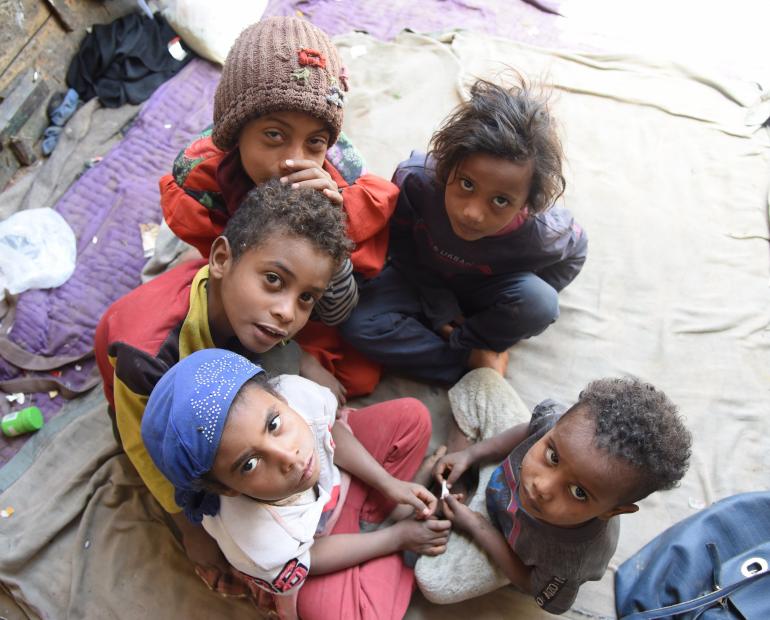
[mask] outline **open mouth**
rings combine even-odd
[[[286,338],[288,334],[285,330],[281,330],[267,325],[261,324],[257,324],[256,327],[263,333],[269,337],[275,339],[282,339]]]

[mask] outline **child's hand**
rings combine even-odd
[[[398,504],[405,504],[411,506],[415,509],[415,518],[419,520],[426,519],[434,513],[438,504],[438,499],[426,488],[421,484],[399,480],[392,477],[390,482],[382,491],[385,496]]]
[[[327,370],[311,355],[303,351],[300,360],[300,365],[299,374],[302,376],[330,389],[337,399],[339,405],[342,406],[346,404],[346,389],[333,374]]]
[[[440,459],[435,465],[433,473],[435,478],[440,482],[445,479],[447,483],[447,487],[451,489],[452,484],[457,481],[466,470],[473,465],[473,460],[467,449],[447,454]]]
[[[450,521],[431,518],[423,521],[418,521],[411,519],[401,521],[391,527],[398,533],[400,540],[400,550],[408,550],[423,555],[439,555],[445,552],[451,526]]]
[[[333,204],[341,206],[343,203],[343,199],[338,187],[329,174],[319,166],[317,162],[310,160],[286,160],[285,165],[293,171],[289,174],[280,178],[280,182],[284,184],[290,185],[294,188],[310,188],[322,192]]]
[[[445,516],[451,521],[454,528],[472,534],[474,530],[481,526],[486,525],[487,522],[481,514],[472,510],[460,501],[456,495],[448,494],[442,501],[442,506]]]

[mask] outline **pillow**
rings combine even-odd
[[[200,56],[218,64],[222,65],[232,44],[243,29],[261,19],[267,4],[267,0],[250,0],[246,2],[239,0],[219,0],[215,3],[208,0],[159,0],[157,4],[161,9],[164,16],[184,42]]]

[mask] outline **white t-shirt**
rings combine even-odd
[[[263,589],[276,594],[289,594],[302,584],[310,569],[310,550],[317,532],[321,531],[340,498],[340,470],[333,464],[334,444],[330,430],[335,421],[337,400],[329,389],[296,375],[281,375],[271,381],[273,386],[286,400],[291,408],[304,418],[314,433],[320,469],[319,481],[315,488],[304,493],[285,505],[266,504],[242,495],[234,497],[220,496],[220,509],[216,517],[204,516],[203,527],[218,543],[220,548],[231,565],[251,577]]]

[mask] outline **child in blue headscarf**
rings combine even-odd
[[[349,424],[335,420],[337,402],[331,391],[299,376],[283,375],[269,381],[262,369],[236,353],[209,348],[192,354],[170,368],[152,391],[142,422],[142,439],[157,468],[175,487],[175,499],[192,522],[199,522],[216,541],[234,570],[233,574],[247,585],[254,599],[261,600],[260,591],[277,595],[275,602],[281,617],[296,617],[296,597],[308,574],[325,576],[310,579],[298,597],[301,618],[364,618],[373,608],[399,619],[405,613],[413,587],[413,572],[401,562],[400,550],[436,555],[444,551],[450,522],[430,519],[438,501],[423,485],[404,481],[413,478],[422,461],[431,433],[429,413],[418,400],[401,399],[350,412]],[[415,518],[402,520],[390,526],[362,533],[358,523],[380,524],[399,503],[414,507]],[[337,465],[356,477],[351,480]]]

